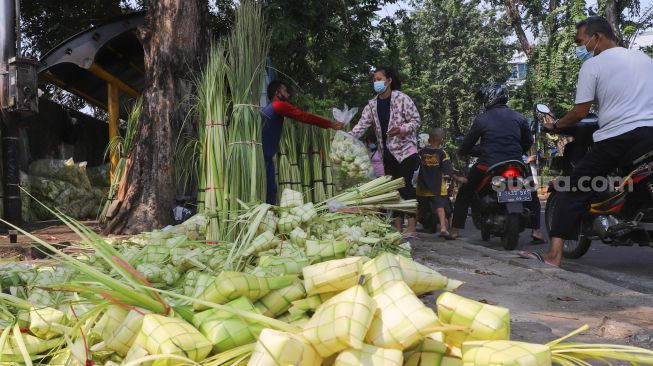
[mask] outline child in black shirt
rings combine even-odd
[[[419,205],[419,211],[423,214],[420,216],[435,218],[436,213],[440,226],[439,236],[448,240],[453,240],[447,229],[447,223],[445,209],[449,203],[449,198],[445,178],[446,174],[461,183],[465,183],[465,178],[455,175],[449,156],[442,148],[444,141],[444,130],[441,128],[433,128],[429,134],[429,145],[424,148],[419,152],[420,160],[420,167],[417,182],[417,193]],[[424,220],[423,223],[428,230],[434,230],[436,223],[432,220]]]

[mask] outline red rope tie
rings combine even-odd
[[[105,292],[101,292],[100,295],[107,300],[112,302],[117,305],[128,309],[134,311],[139,314],[143,316],[146,314],[134,307],[125,303],[124,303]]]
[[[212,120],[210,122],[205,124],[206,127],[220,126],[224,126],[227,125],[221,122],[216,122]]]
[[[144,284],[149,287],[154,287],[144,276],[128,263],[122,259],[115,256],[111,258],[121,266],[126,269],[135,277]],[[168,315],[171,311],[171,307],[162,299],[158,292],[152,291],[157,300],[163,305],[164,309],[164,315]]]
[[[224,190],[224,187],[222,186],[218,186],[214,187],[208,187],[204,188],[205,193],[206,191],[215,190]]]
[[[87,343],[86,337],[83,331],[82,327],[80,327],[80,332],[83,342],[85,353],[86,359],[85,366],[94,366],[94,362],[90,359],[90,355]],[[71,301],[70,301],[69,306],[76,321],[78,321],[79,320],[77,316]]]

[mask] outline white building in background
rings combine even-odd
[[[647,47],[653,46],[653,30],[649,30],[641,33],[635,38],[630,47],[632,49],[639,49]]]
[[[507,84],[513,86],[519,86],[523,85],[527,76],[528,70],[528,61],[525,52],[515,52],[510,62],[509,63],[511,67],[511,75],[508,77]]]
[[[528,73],[528,61],[525,52],[515,52],[510,62],[509,63],[511,67],[511,73],[506,82],[508,85],[518,87],[524,84],[526,78]],[[649,30],[641,33],[635,38],[630,47],[633,49],[639,49],[653,46],[653,30]]]

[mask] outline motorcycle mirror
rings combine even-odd
[[[547,106],[543,104],[537,104],[536,108],[538,112],[545,114],[550,114],[551,112],[550,108]]]

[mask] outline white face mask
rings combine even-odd
[[[587,50],[587,46],[591,41],[594,37],[595,36],[592,36],[585,45],[580,46],[576,47],[576,49],[575,53],[578,58],[583,62],[584,62],[593,57],[595,51],[598,44],[595,45],[594,50],[590,51]]]
[[[373,85],[374,91],[379,94],[380,94],[386,91],[387,88],[385,84],[385,81],[381,80],[382,81],[375,81]]]

